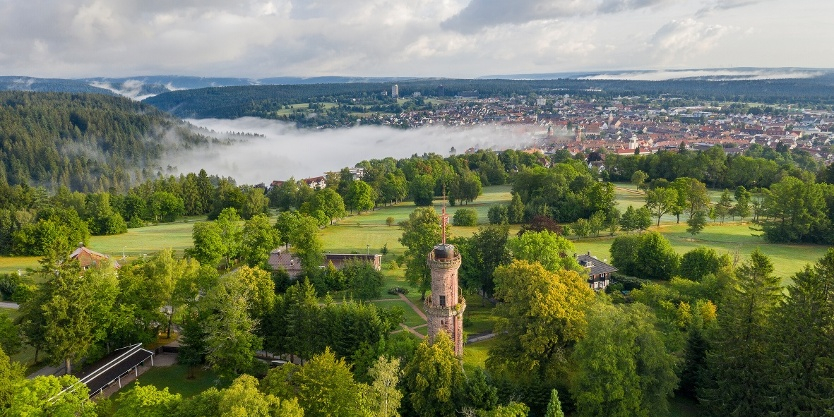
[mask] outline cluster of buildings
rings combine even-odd
[[[692,106],[676,106],[682,99],[667,98],[623,97],[606,101],[581,100],[559,95],[538,98],[518,97],[510,99],[457,97],[437,106],[431,110],[418,110],[393,114],[376,114],[376,122],[385,125],[413,128],[432,125],[457,126],[501,125],[512,129],[512,133],[526,135],[532,139],[535,147],[545,152],[566,149],[573,153],[604,149],[617,154],[653,153],[661,150],[678,148],[682,145],[691,149],[703,149],[718,145],[724,146],[727,153],[742,152],[753,144],[769,147],[785,146],[790,149],[800,149],[823,161],[834,162],[834,112],[798,109],[791,106],[771,108],[763,112],[760,107],[722,106],[714,103]],[[733,112],[737,108],[744,109],[744,113]]]

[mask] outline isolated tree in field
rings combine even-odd
[[[648,174],[640,170],[636,170],[633,174],[631,178],[631,183],[635,185],[638,189],[642,189],[646,180],[648,179]]]
[[[731,210],[731,214],[734,216],[739,216],[743,220],[751,214],[751,193],[744,188],[746,187],[740,186],[736,188],[734,195],[736,202],[735,206]]]
[[[651,225],[651,213],[647,207],[641,207],[635,211],[635,225],[637,230],[642,231],[647,230]]]
[[[482,194],[482,185],[479,177],[475,172],[468,171],[461,176],[459,184],[459,199],[466,204],[476,200],[475,199]]]
[[[573,243],[565,238],[549,231],[528,232],[507,242],[507,246],[513,259],[538,263],[549,271],[554,272],[562,270],[584,271],[573,255],[576,251]]]
[[[489,352],[486,365],[489,369],[515,376],[536,375],[549,379],[559,372],[559,368],[564,362],[565,348],[585,336],[585,310],[595,296],[584,277],[572,270],[548,271],[539,264],[517,259],[507,266],[500,266],[495,271],[495,297],[503,302],[495,308],[499,319],[496,325],[496,344]]]
[[[494,225],[498,225],[507,224],[509,221],[507,206],[503,205],[496,205],[491,207],[488,211],[488,219],[490,224]]]
[[[722,225],[725,220],[726,216],[730,215],[733,206],[732,202],[732,198],[730,194],[729,190],[725,189],[720,197],[719,202],[715,205],[715,209],[716,217],[720,217]]]
[[[696,211],[688,221],[687,219],[687,232],[694,236],[702,231],[706,225],[707,221],[707,213],[701,210],[702,211]]]
[[[454,226],[476,226],[478,221],[477,212],[473,209],[463,208],[455,211],[452,221]]]
[[[659,226],[662,215],[672,212],[677,206],[677,191],[673,188],[662,188],[662,187],[646,191],[646,207],[652,214],[652,216],[657,218],[657,222],[656,225]]]
[[[681,177],[674,180],[672,186],[678,191],[678,203],[682,208],[682,210],[688,212],[690,219],[698,210],[705,210],[709,207],[710,201],[705,184],[695,179],[686,177]]]
[[[711,382],[698,393],[713,415],[768,415],[769,399],[772,394],[773,370],[771,353],[768,344],[773,329],[769,321],[769,316],[782,299],[782,289],[779,278],[773,275],[773,266],[769,258],[756,249],[750,256],[749,260],[736,269],[735,279],[730,283],[729,290],[719,305],[718,331],[707,354],[707,362],[710,375],[707,380]]]
[[[439,217],[433,207],[416,208],[409,216],[409,220],[402,221],[401,226],[403,233],[399,240],[402,245],[406,248],[405,252],[406,278],[411,284],[419,288],[423,299],[430,283],[430,272],[426,260],[427,254],[432,250],[434,246],[441,242],[441,229]]]
[[[637,215],[636,211],[632,206],[627,207],[620,220],[620,229],[626,232],[637,230],[637,221],[636,217]]]
[[[394,225],[395,221],[394,217],[390,216],[388,217],[387,217],[385,221],[387,226],[391,226]]]

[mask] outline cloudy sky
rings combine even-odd
[[[344,75],[355,76],[415,76],[476,77],[481,75],[603,70],[704,68],[749,66],[834,68],[834,25],[830,25],[834,2],[821,0],[239,0],[0,0],[0,75],[24,75],[40,77],[91,77],[95,76],[180,75],[252,77]]]

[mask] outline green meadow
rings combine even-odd
[[[700,246],[709,247],[743,261],[754,249],[759,248],[773,260],[776,274],[787,281],[793,274],[822,257],[828,247],[819,245],[769,244],[745,223],[727,221],[723,224],[711,221],[702,232],[694,237],[687,233],[684,219],[677,225],[675,216],[663,216],[660,228],[651,228],[661,232],[668,238],[677,252],[681,254]],[[415,207],[410,201],[360,214],[353,214],[321,230],[320,236],[326,253],[379,253],[385,245],[389,252],[383,259],[387,287],[404,286],[402,268],[390,269],[390,263],[405,251],[398,240],[402,232],[397,223],[406,220]],[[189,218],[176,222],[131,229],[125,234],[110,236],[92,236],[89,243],[91,249],[107,254],[115,259],[129,261],[164,248],[172,248],[180,254],[192,244],[191,233],[194,222],[201,218]],[[471,208],[477,211],[480,226],[488,223],[487,214],[491,206],[508,203],[511,197],[509,185],[484,187],[484,193],[474,202],[467,205],[447,206],[447,212],[451,218],[458,208]],[[608,259],[612,237],[603,232],[600,237],[572,239],[578,253],[590,252],[601,259]],[[619,209],[623,211],[629,206],[639,207],[644,204],[643,195],[633,185],[620,183],[615,190]],[[38,268],[38,257],[0,257],[0,274]],[[450,226],[451,237],[469,237],[476,231],[478,227],[460,227]],[[439,200],[433,205],[440,213],[443,203]],[[711,197],[716,201],[721,191],[711,191]],[[385,224],[388,217],[395,219],[392,227]],[[513,226],[510,233],[515,234],[519,226]],[[409,298],[416,296],[419,301],[419,294],[410,293]],[[386,294],[383,298],[397,298]]]

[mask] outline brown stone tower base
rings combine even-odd
[[[431,295],[425,299],[424,305],[428,321],[428,336],[430,341],[434,341],[437,334],[441,331],[445,331],[450,337],[454,344],[456,356],[461,357],[463,352],[463,313],[466,307],[465,300],[459,293],[458,284],[458,270],[461,264],[461,258],[453,246],[444,243],[437,246],[428,255],[428,265],[431,271]]]

